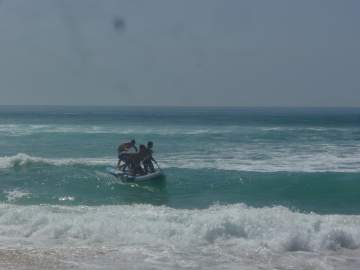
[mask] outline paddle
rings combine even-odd
[[[154,162],[157,166],[160,171],[162,170],[155,159],[153,159]]]

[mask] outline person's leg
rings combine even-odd
[[[117,165],[118,169],[122,169],[120,168],[124,165],[121,166],[121,162],[123,161],[123,154],[119,154],[118,157],[118,161]]]
[[[148,165],[150,172],[154,173],[152,172],[155,172],[155,169],[152,161],[150,159]]]
[[[135,176],[136,174],[136,165],[133,160],[129,159],[131,160],[128,160],[128,165],[127,163],[129,170],[128,168],[129,175],[131,175]]]
[[[123,172],[129,167],[129,163],[126,159],[126,161],[124,161],[124,163],[121,167],[121,168]]]
[[[144,173],[144,171],[142,167],[141,168],[141,163],[142,163],[141,159],[138,157],[136,160],[136,174],[138,174],[143,175]]]
[[[141,165],[141,162],[138,162],[137,165],[137,174],[143,175],[144,174],[144,170]]]
[[[144,162],[143,160],[144,172],[146,175],[149,171],[149,164],[147,160],[145,160]]]
[[[139,165],[139,171],[141,175],[144,175],[145,173],[144,169],[142,168],[140,164]]]
[[[122,169],[122,171],[125,171],[127,167],[128,168],[130,163],[129,160],[129,154],[125,154],[125,153],[121,155],[121,161],[125,162],[123,163],[125,164],[121,165],[120,169]]]

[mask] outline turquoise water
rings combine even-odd
[[[42,256],[43,250],[51,250],[53,258],[73,262],[75,252],[86,264],[81,269],[115,269],[125,261],[126,269],[146,269],[150,266],[162,269],[174,268],[179,269],[238,269],[240,265],[245,269],[266,269],[272,260],[271,267],[284,267],[292,264],[297,269],[358,269],[360,238],[360,109],[213,108],[89,107],[3,107],[0,111],[0,244],[5,248],[26,249],[25,256]],[[106,167],[115,166],[117,145],[133,138],[139,143],[154,142],[155,157],[166,174],[166,178],[148,183],[124,183],[106,173]],[[106,258],[93,260],[94,252]],[[104,260],[114,263],[108,267],[103,266]]]
[[[27,205],[32,204],[96,205],[141,203],[170,206],[176,208],[205,208],[215,204],[243,203],[257,207],[279,205],[302,211],[312,211],[320,213],[360,213],[360,109],[317,109],[219,108],[145,108],[27,107],[1,107],[0,112],[0,135],[2,156],[0,157],[1,201]],[[116,164],[116,148],[119,143],[127,141],[134,137],[138,143],[145,143],[149,140],[155,141],[155,155],[167,175],[166,179],[147,184],[123,184],[106,173],[106,167]],[[23,196],[16,197],[17,192]]]

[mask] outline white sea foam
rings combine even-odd
[[[15,246],[19,243],[33,247],[54,246],[81,246],[96,245],[114,247],[125,245],[167,245],[179,248],[207,246],[215,244],[229,249],[235,244],[238,248],[247,249],[263,247],[273,251],[283,252],[288,251],[313,251],[347,249],[358,249],[360,244],[360,216],[326,215],[306,214],[293,212],[284,207],[258,208],[253,208],[240,204],[222,206],[218,204],[207,209],[195,210],[175,209],[166,207],[145,205],[104,206],[94,207],[79,206],[75,207],[55,206],[24,206],[0,205],[0,223],[1,241],[9,246]]]
[[[233,151],[232,153],[224,151],[216,153],[203,153],[199,152],[177,153],[171,155],[159,154],[157,158],[163,168],[209,169],[229,170],[238,171],[271,172],[287,171],[288,172],[360,172],[360,151],[358,150],[339,155],[336,150],[332,152],[306,153],[293,153],[290,151],[285,151],[273,152],[272,156],[264,154],[251,152],[244,149],[244,151]],[[113,166],[116,162],[116,157],[105,157],[91,158],[87,157],[79,158],[49,158],[32,156],[24,153],[19,153],[15,155],[0,157],[0,169],[5,169],[42,164],[53,166],[69,166],[80,165],[89,166],[106,165]]]
[[[172,167],[197,169],[201,168],[214,169],[241,171],[268,172],[346,172],[360,172],[360,153],[340,157],[336,154],[328,153],[309,153],[305,154],[289,153],[284,153],[280,154],[276,153],[269,158],[263,159],[256,159],[250,157],[245,154],[234,154],[229,156],[225,154],[222,156],[220,152],[219,154],[207,155],[196,154],[190,155],[189,154],[183,155],[182,154],[170,156],[161,160],[164,167]]]
[[[19,153],[12,156],[8,156],[0,157],[0,169],[5,169],[9,168],[18,167],[29,166],[33,164],[45,164],[55,166],[61,166],[82,165],[108,165],[114,163],[114,159],[103,157],[105,158],[57,158],[59,159],[53,158],[48,158],[31,156],[24,153]]]
[[[71,196],[64,196],[57,199],[60,201],[74,201],[75,199],[75,197]]]
[[[165,126],[151,127],[135,126],[129,127],[113,126],[81,125],[54,125],[16,124],[0,124],[0,135],[15,136],[22,136],[43,133],[72,133],[95,134],[142,134],[165,135],[175,135],[182,134],[186,135],[207,134],[213,134],[233,132],[238,127],[226,127],[220,130],[215,129],[211,127],[191,127],[187,128],[179,127],[163,127]]]
[[[7,200],[8,202],[12,202],[17,201],[15,200],[25,197],[27,197],[31,194],[27,191],[18,189],[13,189],[15,190],[10,190],[3,192],[6,194]]]
[[[335,132],[349,132],[358,131],[358,128],[350,127],[343,128],[325,127],[281,127],[283,126],[275,127],[229,125],[220,127],[212,126],[175,126],[157,126],[153,127],[145,126],[117,126],[97,125],[55,124],[0,124],[0,135],[15,136],[20,136],[44,133],[73,133],[96,134],[141,134],[164,135],[176,135],[181,134],[185,135],[208,134],[217,134],[238,133],[242,134],[255,133],[255,134],[273,132],[303,132],[305,131],[321,133],[321,134]]]
[[[291,211],[283,207],[261,208],[251,208],[241,204],[223,206],[219,205],[200,210],[184,210],[146,205],[85,207],[43,206],[24,206],[0,205],[0,240],[4,248],[40,248],[44,249],[63,248],[86,248],[119,250],[123,257],[133,262],[139,262],[164,266],[197,268],[208,264],[231,266],[259,263],[284,256],[288,259],[303,254],[318,257],[322,254],[331,254],[340,258],[345,251],[359,250],[360,240],[360,216],[352,216],[304,214]]]

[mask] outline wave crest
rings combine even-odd
[[[160,155],[157,158],[163,168],[200,169],[212,169],[230,171],[267,172],[336,172],[355,173],[360,172],[360,164],[358,155],[352,157],[340,158],[332,155],[316,154],[305,156],[296,156],[298,155],[280,157],[266,160],[253,160],[243,156],[239,157],[235,156],[229,159],[226,153],[219,153],[212,155],[190,153],[188,154],[166,154]],[[29,166],[36,164],[41,164],[53,166],[68,166],[81,165],[85,166],[114,165],[118,159],[114,156],[91,158],[87,157],[73,158],[49,158],[32,156],[22,152],[12,156],[6,156],[0,157],[0,169]]]

